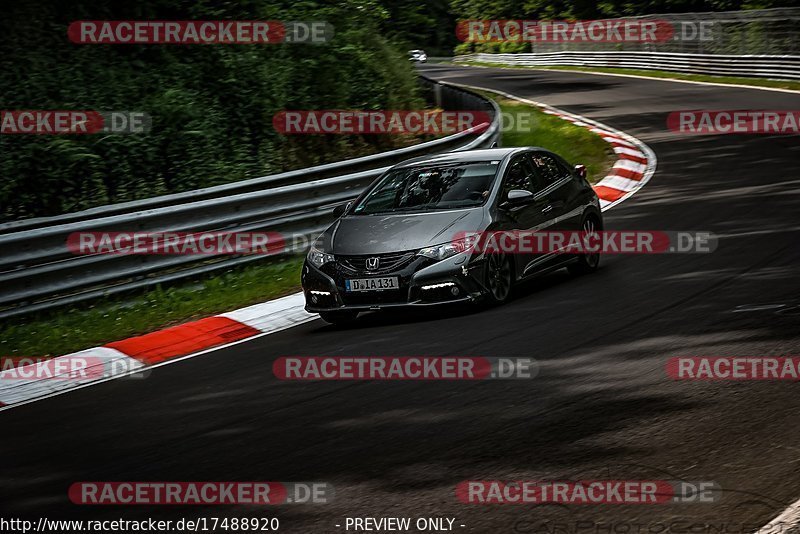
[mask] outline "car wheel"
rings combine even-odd
[[[513,271],[511,261],[507,255],[497,253],[487,254],[486,283],[488,301],[492,304],[501,304],[508,300],[510,295],[513,281]]]
[[[330,324],[341,325],[347,324],[353,322],[358,316],[358,311],[333,311],[331,312],[320,312],[319,314],[322,319]]]
[[[599,265],[600,257],[600,253],[583,254],[579,255],[577,262],[570,264],[567,268],[570,273],[574,275],[578,275],[590,273],[596,271]],[[582,232],[588,235],[592,235],[601,230],[600,224],[595,216],[589,216],[584,221],[582,225]]]

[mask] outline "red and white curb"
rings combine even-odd
[[[797,534],[800,530],[800,501],[799,499],[766,525],[760,528],[755,534]]]
[[[304,301],[302,292],[223,314],[198,320],[140,336],[134,337],[54,358],[49,361],[0,372],[0,410],[8,409],[70,391],[138,373],[144,370],[168,364],[260,336],[267,335],[318,318],[303,309]],[[70,371],[70,363],[81,360],[89,363],[79,375]],[[56,364],[60,359],[64,362],[63,367]]]
[[[299,293],[222,314],[54,358],[50,363],[36,363],[21,369],[11,369],[0,372],[0,411],[107,381],[140,373],[144,370],[169,364],[317,319],[317,315],[304,311],[304,294]],[[638,139],[595,121],[536,102],[498,91],[492,91],[506,97],[539,107],[546,113],[554,115],[595,132],[611,144],[619,158],[608,175],[595,186],[604,211],[630,197],[647,182],[655,171],[656,159],[651,149]],[[91,362],[82,375],[92,378],[75,377],[69,372],[70,365],[64,365],[65,372],[50,372],[59,367],[55,362],[63,359],[65,363],[81,359]]]
[[[490,92],[540,108],[544,113],[556,116],[577,126],[583,127],[601,136],[606,142],[610,143],[618,159],[612,167],[610,173],[593,186],[600,200],[601,207],[604,211],[625,200],[631,196],[648,182],[654,173],[657,165],[657,159],[652,149],[640,140],[628,134],[583,116],[564,111],[549,105],[500,91],[450,82],[444,82],[457,86]]]

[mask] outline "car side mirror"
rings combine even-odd
[[[576,171],[582,178],[586,179],[587,177],[587,170],[585,165],[581,164],[578,164],[574,166]]]
[[[502,203],[500,207],[505,208],[521,205],[529,202],[533,200],[534,194],[527,190],[517,189],[513,189],[508,192],[506,201]]]
[[[334,217],[338,218],[340,217],[348,210],[352,203],[352,201],[350,201],[345,204],[340,204],[336,206],[333,210],[333,213]]]

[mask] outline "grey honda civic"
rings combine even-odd
[[[358,198],[333,210],[338,219],[314,241],[301,271],[307,311],[318,314],[329,323],[344,323],[354,320],[360,312],[406,306],[427,306],[477,301],[499,304],[508,300],[513,285],[535,275],[565,267],[577,274],[596,270],[600,254],[533,253],[529,254],[491,253],[470,247],[457,237],[495,232],[536,230],[597,232],[604,227],[598,197],[588,182],[583,165],[571,166],[557,154],[535,147],[476,150],[424,156],[395,165],[373,182]]]

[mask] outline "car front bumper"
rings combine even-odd
[[[306,303],[305,310],[314,313],[344,310],[365,311],[414,306],[432,306],[468,302],[481,298],[484,293],[484,261],[470,261],[468,254],[459,254],[448,259],[433,263],[415,262],[400,270],[380,273],[348,273],[339,268],[337,262],[318,268],[305,261],[302,272],[302,282]],[[349,278],[367,278],[372,277],[398,277],[399,289],[353,293],[345,290],[345,280]]]

